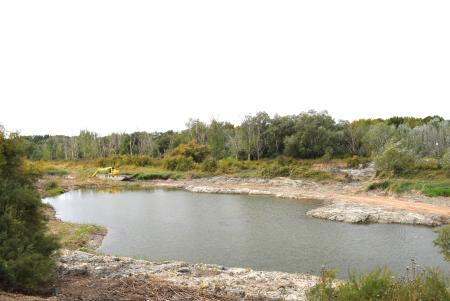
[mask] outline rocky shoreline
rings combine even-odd
[[[450,223],[450,197],[428,197],[416,194],[404,195],[388,195],[384,193],[367,193],[366,188],[371,174],[364,170],[358,173],[352,172],[352,180],[347,182],[334,182],[322,183],[306,180],[295,180],[287,178],[278,178],[268,179],[225,176],[218,176],[206,178],[174,180],[160,180],[121,182],[101,179],[89,179],[81,182],[73,178],[65,178],[60,182],[65,191],[83,188],[103,188],[107,187],[116,188],[160,188],[181,189],[192,192],[197,193],[239,194],[272,196],[281,198],[304,199],[316,199],[323,200],[324,205],[307,213],[310,217],[326,219],[339,222],[358,223],[397,223],[430,226],[432,227]]]
[[[207,264],[193,264],[175,261],[160,262],[160,263],[124,257],[108,256],[101,256],[79,251],[64,250],[59,261],[59,273],[61,277],[74,276],[82,276],[106,279],[144,278],[156,277],[179,287],[205,291],[212,294],[242,298],[246,297],[257,298],[257,297],[272,300],[306,300],[306,292],[318,282],[319,278],[313,275],[258,271],[244,268],[229,268],[217,265]]]
[[[426,203],[432,201],[425,197],[410,199],[401,198],[389,199],[389,204],[383,204],[381,196],[369,196],[361,191],[363,187],[362,182],[318,184],[314,182],[284,178],[266,179],[245,179],[221,176],[211,178],[180,181],[154,181],[154,185],[158,187],[183,189],[191,192],[202,193],[235,194],[262,195],[296,199],[320,199],[324,201],[324,205],[310,211],[306,214],[311,217],[331,220],[339,222],[356,223],[394,223],[432,226],[432,227],[450,223],[450,199],[437,199],[440,204],[445,203],[448,207],[443,209],[449,214],[434,213],[434,205]],[[380,202],[358,202],[370,198]],[[408,211],[408,204],[413,208]],[[420,210],[414,210],[416,206]],[[400,207],[396,205],[401,205],[405,208]]]
[[[400,210],[394,210],[386,206],[372,206],[347,202],[337,201],[311,210],[307,212],[307,216],[340,222],[366,224],[367,223],[393,223],[408,224],[430,226],[439,226],[447,223],[447,219],[441,216],[411,212]]]
[[[109,282],[137,279],[148,284],[151,278],[169,283],[175,287],[213,295],[239,299],[258,300],[306,300],[306,292],[319,281],[319,277],[313,275],[278,272],[260,271],[244,268],[230,268],[217,265],[198,263],[194,264],[176,261],[154,262],[124,257],[104,256],[79,251],[63,250],[59,260],[58,274],[61,279],[71,279],[71,277],[84,277],[94,282],[98,280]],[[148,188],[153,187],[182,189],[196,193],[216,193],[262,195],[298,199],[320,199],[324,201],[323,205],[307,212],[308,216],[341,222],[356,223],[399,223],[435,226],[449,222],[449,216],[403,209],[383,204],[359,202],[351,199],[367,197],[367,193],[362,192],[363,183],[358,181],[347,183],[335,183],[321,184],[313,182],[283,178],[267,179],[220,177],[184,180],[148,181],[133,182],[133,187]],[[129,183],[113,183],[104,180],[86,183],[76,186],[67,183],[64,187],[68,190],[78,188],[114,187],[126,188],[131,187]],[[430,206],[427,199],[418,198],[407,200],[406,203]],[[88,242],[89,246],[94,249],[101,244],[103,236],[99,235]],[[450,207],[450,203],[448,199],[439,199],[440,204]],[[391,202],[405,202],[405,199],[392,199]]]

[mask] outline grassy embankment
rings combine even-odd
[[[400,194],[405,193],[417,193],[431,197],[450,197],[450,177],[448,173],[439,169],[433,169],[425,170],[416,170],[407,175],[400,177],[394,177],[384,178],[380,177],[375,181],[368,185],[368,190],[382,190],[387,192]]]
[[[106,228],[97,225],[87,224],[80,224],[64,222],[56,218],[54,209],[50,206],[45,204],[43,207],[44,213],[48,220],[48,226],[49,232],[56,235],[62,248],[66,249],[93,252],[100,243],[102,238],[106,233]],[[60,181],[62,177],[67,176],[83,177],[82,164],[66,162],[64,164],[53,162],[32,162],[33,166],[46,178],[39,186],[41,197],[49,197],[58,195],[64,192],[64,188],[61,186]],[[92,239],[97,237],[97,241]]]
[[[125,157],[121,159],[84,160],[76,161],[32,161],[31,164],[44,175],[54,177],[56,181],[60,176],[69,176],[73,178],[82,180],[88,178],[98,167],[105,166],[114,166],[120,169],[121,174],[132,175],[136,180],[175,179],[187,179],[207,177],[221,175],[227,175],[239,177],[255,177],[259,178],[288,177],[295,179],[308,179],[316,181],[343,181],[346,175],[344,173],[338,174],[328,171],[327,168],[337,166],[342,167],[346,167],[346,161],[337,159],[328,161],[320,160],[297,160],[283,157],[273,160],[245,161],[239,161],[231,159],[224,159],[213,162],[210,166],[206,163],[192,165],[187,169],[182,168],[173,170],[166,168],[164,160],[153,160],[143,161]],[[50,187],[49,191],[56,187]]]
[[[255,161],[239,161],[231,159],[224,159],[213,162],[204,162],[200,164],[195,164],[186,169],[168,170],[164,160],[155,160],[145,157],[118,156],[111,158],[96,160],[64,161],[36,161],[31,163],[42,173],[53,178],[47,184],[45,191],[46,196],[56,195],[62,192],[62,188],[58,184],[61,176],[69,176],[81,182],[86,179],[100,166],[117,166],[123,174],[132,175],[136,180],[175,179],[185,179],[198,178],[221,175],[228,175],[238,177],[254,177],[261,178],[288,177],[294,179],[303,179],[322,182],[344,181],[348,179],[348,173],[336,171],[343,168],[354,168],[367,163],[370,159],[364,158],[356,158],[325,160],[321,159],[311,160],[297,160],[285,157]],[[450,196],[450,178],[447,172],[436,167],[428,168],[421,167],[413,170],[409,173],[400,177],[387,177],[379,174],[375,180],[368,184],[368,190],[383,190],[390,193],[419,193],[430,197],[441,196]]]
[[[106,228],[97,225],[87,224],[80,224],[65,222],[55,218],[55,213],[52,207],[44,204],[44,210],[45,214],[48,218],[48,227],[50,232],[59,238],[59,242],[62,248],[73,250],[80,250],[92,252],[99,246],[101,239],[106,233]]]

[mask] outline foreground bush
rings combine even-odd
[[[444,257],[444,259],[450,262],[450,225],[446,225],[437,229],[436,232],[437,232],[439,237],[434,240],[434,244],[439,247],[441,252]]]
[[[379,269],[369,273],[361,275],[352,274],[347,282],[341,283],[337,283],[335,279],[335,273],[331,271],[322,271],[319,283],[307,292],[307,297],[309,301],[364,301],[369,300],[392,301],[418,301],[422,300],[439,301],[446,301],[450,300],[450,294],[447,288],[450,279],[444,277],[440,272],[430,269],[416,273],[414,265],[413,267],[414,271],[408,274],[406,278],[397,278],[387,269]]]
[[[42,204],[38,193],[34,186],[35,177],[25,166],[22,159],[24,152],[20,138],[14,135],[6,138],[4,133],[0,131],[0,288],[7,289],[35,289],[44,283],[50,280],[55,267],[55,263],[51,256],[58,247],[55,238],[46,234],[46,223],[42,211]]]

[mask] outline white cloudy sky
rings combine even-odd
[[[424,116],[438,113],[450,119],[450,1],[381,0],[377,1],[354,0],[280,1],[251,0],[203,1],[116,1],[112,0],[32,1],[0,1],[0,122],[10,130],[19,130],[24,134],[77,134],[80,129],[94,130],[102,134],[118,131],[181,129],[189,117],[196,117],[206,121],[215,118],[239,123],[246,114],[263,110],[271,114],[292,114],[311,109],[327,110],[337,119],[353,119],[363,117],[388,117],[392,115]]]

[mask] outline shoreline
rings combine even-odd
[[[99,255],[94,252],[101,244],[107,232],[92,234],[86,244],[92,252],[63,249],[58,260],[58,277],[60,281],[79,277],[90,283],[117,281],[130,281],[150,279],[175,287],[227,298],[262,300],[306,300],[306,291],[319,282],[319,276],[302,273],[291,273],[272,271],[257,271],[247,268],[231,268],[213,264],[191,263],[176,261],[155,262],[111,255]],[[90,179],[84,182],[76,182],[71,179],[63,183],[64,192],[76,189],[117,188],[156,188],[179,189],[197,193],[226,193],[270,196],[297,199],[306,199],[311,198],[324,200],[323,205],[308,212],[308,216],[352,223],[367,223],[376,222],[418,224],[433,226],[448,222],[448,217],[415,212],[423,206],[433,208],[434,204],[425,202],[418,198],[408,201],[408,204],[421,205],[409,211],[369,202],[357,202],[358,197],[372,197],[378,200],[380,196],[361,192],[362,182],[321,184],[305,181],[276,178],[271,180],[227,177],[202,178],[201,179],[183,180],[120,182],[108,180]],[[402,199],[383,196],[381,200],[387,198],[391,201],[406,202]],[[342,201],[342,196],[357,197],[346,201]],[[53,212],[53,219],[64,222],[55,217]]]
[[[97,189],[102,188],[163,188],[180,189],[197,193],[205,193],[259,195],[296,199],[316,199],[324,201],[323,205],[308,212],[308,216],[340,222],[355,223],[394,223],[429,226],[433,227],[450,223],[450,197],[439,197],[433,198],[420,195],[389,195],[365,191],[367,180],[354,181],[346,183],[337,182],[327,183],[320,183],[302,180],[293,180],[286,178],[263,179],[255,178],[240,178],[228,176],[217,176],[206,178],[179,180],[156,180],[123,182],[101,179],[87,179],[83,181],[72,179],[64,179],[60,182],[65,191],[83,188]]]
[[[57,262],[57,283],[68,282],[64,279],[83,279],[94,285],[100,282],[119,281],[146,281],[150,279],[162,284],[193,292],[205,293],[212,296],[210,300],[216,300],[215,297],[224,298],[228,300],[251,300],[306,300],[306,292],[312,287],[319,282],[319,276],[306,273],[292,273],[276,271],[261,271],[240,267],[227,267],[215,264],[197,263],[190,263],[174,260],[158,262],[133,258],[124,256],[117,256],[106,254],[99,254],[95,251],[100,247],[103,239],[107,234],[106,227],[102,233],[92,233],[83,247],[88,247],[90,251],[61,249]],[[55,216],[56,212],[49,204],[47,213],[49,220],[61,223],[66,223]],[[53,296],[43,300],[53,300]]]

